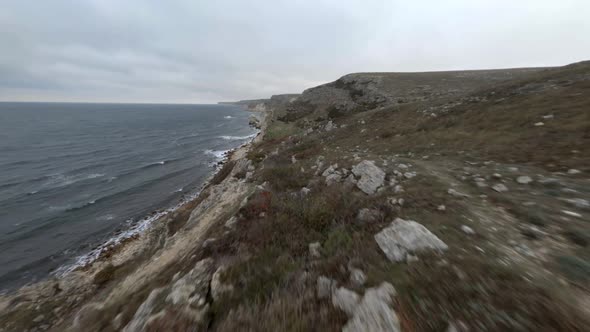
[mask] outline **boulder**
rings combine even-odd
[[[358,211],[356,218],[356,221],[361,224],[378,222],[379,221],[383,218],[383,215],[379,210],[373,209],[364,208]]]
[[[495,185],[491,188],[495,191],[500,193],[509,191],[508,190],[508,189],[504,184],[500,183]]]
[[[448,189],[448,194],[449,194],[455,197],[464,198],[471,197],[468,195],[463,193],[451,188],[452,189]]]
[[[475,234],[475,232],[471,227],[464,225],[463,224],[460,228],[463,232],[469,235],[471,235]]]
[[[221,281],[221,277],[223,273],[227,270],[227,267],[223,265],[220,265],[213,275],[211,279],[210,287],[211,295],[214,301],[218,301],[224,294],[231,293],[234,289],[233,285],[229,284],[226,284]]]
[[[355,268],[350,268],[350,280],[353,285],[357,287],[362,287],[365,283],[367,278],[365,274],[362,270]]]
[[[213,272],[213,259],[207,258],[196,263],[195,267],[185,275],[174,283],[169,294],[166,299],[169,302],[175,305],[185,304],[197,307],[201,306],[205,303],[209,288]]]
[[[144,328],[149,318],[153,312],[158,301],[164,291],[164,288],[157,288],[152,291],[144,302],[139,306],[130,322],[127,324],[123,330],[123,332],[140,332],[145,330]]]
[[[317,258],[321,257],[321,246],[319,242],[309,243],[309,252],[311,257],[313,258]]]
[[[352,291],[346,288],[340,287],[333,292],[332,297],[332,303],[335,307],[340,309],[345,312],[348,316],[352,316],[358,304],[360,299],[359,295]]]
[[[445,251],[448,247],[446,244],[422,225],[412,220],[405,220],[400,218],[396,218],[390,225],[374,236],[376,241],[389,260],[393,262],[401,262],[406,260],[408,254],[422,252],[420,251],[430,250]]]
[[[533,181],[531,177],[527,176],[519,176],[518,178],[517,176],[516,182],[520,184],[528,184],[532,182]]]
[[[300,193],[304,196],[308,195],[311,191],[309,188],[305,187],[303,187],[300,191]]]
[[[364,160],[352,168],[352,173],[359,179],[356,185],[360,190],[369,195],[374,194],[377,190],[377,189],[383,185],[385,178],[385,172],[375,165],[373,161]]]
[[[391,284],[384,282],[379,287],[368,289],[365,293],[361,301],[355,309],[352,317],[342,329],[343,332],[362,332],[366,331],[377,332],[396,332],[400,331],[400,327],[399,320],[396,313],[392,308],[393,300],[396,294],[396,290]]]
[[[234,228],[238,220],[236,216],[233,216],[224,223],[225,227],[230,228]]]
[[[337,284],[335,280],[329,278],[324,276],[319,276],[317,282],[317,292],[318,298],[322,299],[325,298],[330,297],[333,292],[335,291],[336,287]]]
[[[342,179],[341,175],[340,175],[336,173],[332,173],[334,174],[329,174],[325,179],[326,185],[328,186],[332,185],[341,181]]]

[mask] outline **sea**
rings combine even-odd
[[[6,291],[54,275],[63,275],[78,266],[92,261],[104,247],[145,230],[160,216],[170,212],[197,194],[228,151],[246,143],[256,136],[257,131],[248,125],[249,113],[239,106],[227,105],[52,103],[13,103],[1,102],[0,107],[0,291]]]

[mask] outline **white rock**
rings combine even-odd
[[[410,179],[416,176],[418,174],[415,172],[405,172],[403,175],[406,179]]]
[[[381,220],[383,216],[383,215],[379,210],[364,208],[358,211],[356,218],[356,221],[361,224],[369,223],[373,223]]]
[[[495,185],[492,188],[494,191],[502,193],[503,192],[507,192],[508,190],[508,188],[503,184],[500,183]]]
[[[544,126],[544,123],[542,122],[538,122],[533,125],[537,127]]]
[[[337,285],[336,281],[331,279],[324,276],[319,276],[317,282],[317,292],[318,298],[322,299],[331,296],[331,295],[335,290]]]
[[[475,232],[471,227],[464,225],[463,225],[460,227],[463,232],[467,234],[471,235],[475,234]]]
[[[360,287],[364,285],[366,281],[366,276],[362,270],[354,268],[350,268],[350,279],[352,284],[358,287]]]
[[[532,182],[534,180],[531,177],[527,176],[520,176],[515,180],[520,184],[528,184]]]
[[[325,182],[327,186],[330,186],[337,183],[341,181],[342,179],[341,175],[334,173],[333,174],[329,174],[325,179]]]
[[[291,160],[292,164],[293,164],[297,163],[297,159],[296,159],[295,155],[292,155]]]
[[[156,304],[158,299],[161,295],[164,290],[163,288],[157,288],[152,291],[144,302],[139,306],[130,322],[127,324],[123,330],[125,332],[143,332],[148,319],[152,313]]]
[[[215,272],[212,277],[210,287],[211,294],[213,301],[217,301],[225,294],[233,292],[234,288],[232,284],[226,284],[221,281],[221,275],[226,271],[227,267],[222,264]],[[202,300],[206,299],[203,296]]]
[[[360,299],[359,295],[352,291],[342,287],[339,287],[332,295],[332,303],[335,307],[340,309],[344,311],[348,316],[352,316],[355,310],[358,305]]]
[[[375,240],[390,261],[395,262],[400,262],[405,261],[409,253],[416,253],[428,250],[436,250],[441,251],[445,250],[449,247],[435,235],[422,225],[412,220],[405,220],[397,217],[392,224],[375,235]]]
[[[229,228],[233,228],[236,225],[237,221],[237,217],[235,216],[233,216],[225,222],[225,227]]]
[[[554,115],[552,114],[548,114],[550,115],[546,115],[542,116],[542,118],[547,120],[555,118],[554,117]]]
[[[562,210],[563,213],[569,216],[575,217],[577,218],[581,218],[582,216],[582,215],[576,212],[566,210]]]
[[[321,245],[319,242],[309,243],[309,250],[310,256],[314,258],[318,258],[321,257]]]
[[[175,305],[184,304],[198,304],[199,300],[206,298],[209,288],[213,272],[213,260],[209,258],[197,262],[194,268],[181,278],[174,283],[169,294],[165,300]]]
[[[446,210],[446,206],[444,205],[439,205],[437,208],[437,210],[441,211],[445,211]]]
[[[326,125],[324,129],[326,130],[324,131],[330,131],[337,128],[337,125],[336,125],[330,120]]]
[[[378,188],[382,186],[384,182],[385,178],[385,172],[375,165],[373,161],[364,160],[352,168],[352,172],[355,176],[360,178],[356,184],[359,189],[365,193],[369,195],[374,194]]]
[[[448,189],[448,194],[453,195],[451,196],[463,198],[470,197],[469,195],[462,193],[452,188],[450,189]]]
[[[338,168],[338,164],[335,164],[330,166],[326,169],[324,171],[322,174],[323,177],[327,177],[329,175],[333,174],[336,170]]]
[[[495,179],[501,179],[502,177],[502,175],[498,173],[495,173],[491,176]]]
[[[309,188],[305,187],[303,187],[300,191],[301,194],[305,196],[306,195],[307,195],[312,191]]]
[[[562,199],[565,201],[573,205],[578,208],[583,209],[590,209],[590,202],[587,200],[579,198],[575,198],[571,199]]]
[[[394,193],[399,193],[404,192],[404,190],[402,186],[400,185],[396,185],[394,188]]]
[[[574,169],[569,169],[568,172],[568,174],[573,175],[579,174],[582,173],[580,170]]]
[[[342,329],[343,332],[363,332],[367,331],[376,332],[400,332],[399,320],[394,310],[392,309],[393,299],[396,295],[396,290],[390,283],[383,283],[377,288],[371,288],[366,291],[361,301],[354,311],[353,316]]]

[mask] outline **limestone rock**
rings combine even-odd
[[[362,270],[355,268],[351,268],[350,271],[350,280],[352,284],[358,287],[360,287],[364,285],[366,281],[367,278],[365,274]]]
[[[225,222],[225,227],[230,228],[234,228],[238,220],[236,216],[233,216]]]
[[[508,189],[504,184],[500,183],[493,186],[492,187],[493,190],[500,193],[509,191],[508,190]]]
[[[325,181],[328,186],[332,185],[341,181],[342,179],[341,175],[337,174],[338,173],[335,173],[327,175]]]
[[[213,272],[213,260],[209,258],[200,261],[196,263],[195,267],[184,276],[175,282],[172,286],[170,293],[165,300],[175,305],[182,304],[187,304],[197,306],[202,306],[205,302]]]
[[[448,194],[449,194],[455,197],[464,198],[470,197],[469,195],[462,193],[456,190],[451,188],[452,189],[448,189]]]
[[[344,311],[347,315],[352,316],[358,304],[360,299],[359,295],[352,291],[342,287],[339,287],[332,295],[332,304],[336,307]]]
[[[229,284],[224,284],[221,280],[222,274],[226,271],[227,267],[222,264],[215,272],[212,277],[210,285],[211,295],[214,301],[218,301],[222,295],[227,293],[231,293],[234,289],[233,285]]]
[[[317,292],[318,298],[322,299],[331,296],[331,295],[335,290],[337,285],[336,281],[324,276],[319,276],[317,282]]]
[[[405,220],[400,218],[396,218],[393,223],[374,236],[379,246],[391,262],[401,262],[406,260],[408,254],[415,253],[427,250],[432,250],[445,251],[448,247],[446,244],[422,225],[412,220]]]
[[[396,332],[400,331],[399,320],[395,312],[391,307],[393,302],[393,298],[396,294],[395,288],[391,284],[384,282],[377,288],[372,288],[366,291],[360,303],[356,308],[352,317],[342,329],[343,332],[362,332],[366,331],[377,332]]]
[[[378,222],[382,217],[383,219],[383,215],[379,210],[364,208],[360,210],[359,211],[356,217],[356,221],[361,224]]]
[[[305,196],[311,192],[312,191],[308,188],[306,187],[303,187],[300,191],[301,194]]]
[[[144,331],[144,328],[150,316],[154,310],[156,305],[157,301],[164,291],[164,288],[156,288],[151,292],[147,298],[139,307],[131,320],[125,327],[122,332],[139,332]]]
[[[475,232],[471,227],[464,225],[463,224],[460,228],[463,232],[469,235],[471,235],[475,234]]]
[[[378,188],[382,186],[384,182],[385,178],[385,172],[375,165],[373,161],[364,160],[352,168],[352,172],[356,177],[360,178],[356,184],[359,189],[365,193],[369,195],[374,194]]]
[[[527,176],[519,176],[516,180],[517,183],[522,184],[528,184],[532,182],[533,181],[531,177]]]
[[[309,243],[309,252],[311,257],[313,258],[317,258],[321,257],[321,246],[319,242]]]

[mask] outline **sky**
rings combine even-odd
[[[399,72],[565,65],[590,58],[590,1],[586,0],[297,0],[214,0],[0,0],[0,101],[136,102],[149,103],[212,103],[231,100],[265,98],[273,94],[301,92],[305,89],[334,80],[348,73],[376,71]]]

